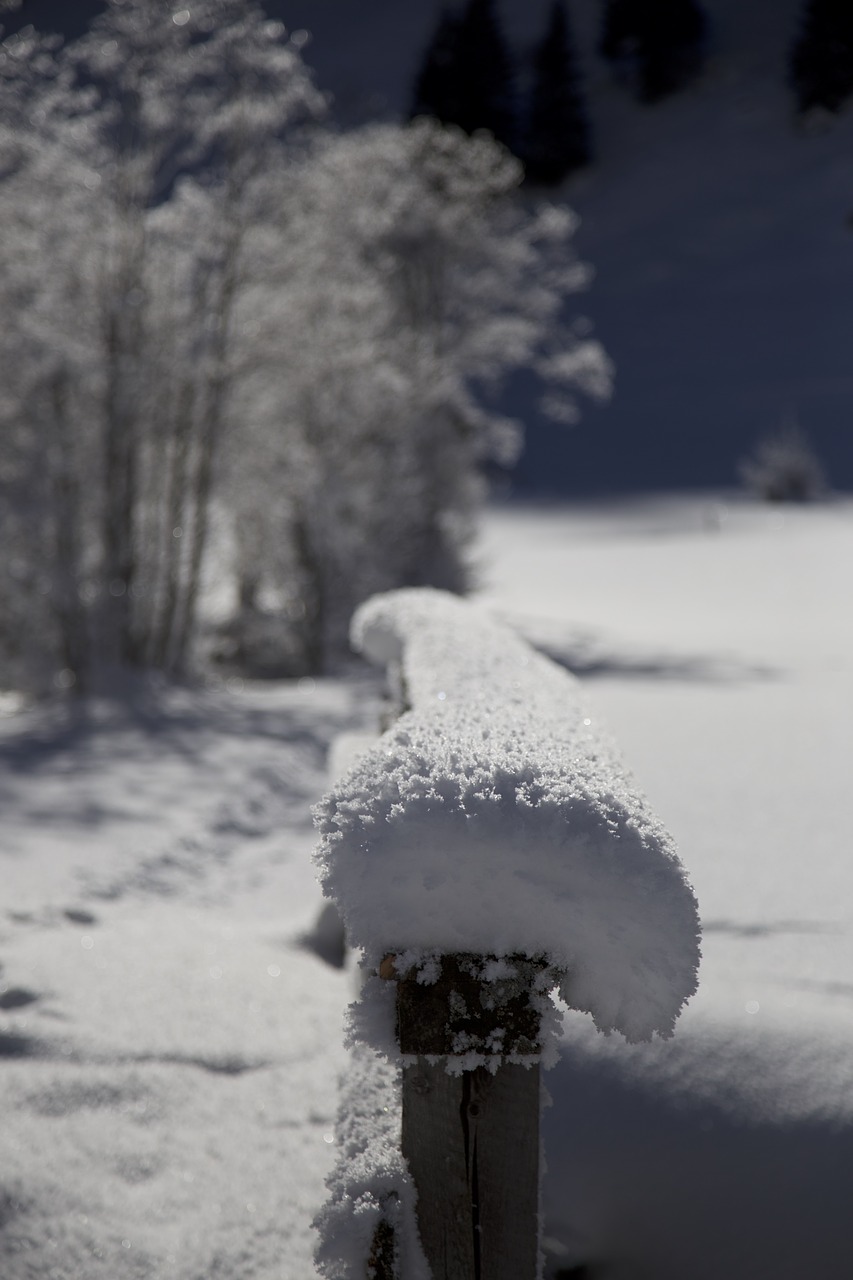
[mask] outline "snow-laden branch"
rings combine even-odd
[[[697,984],[699,926],[696,900],[670,839],[583,704],[578,681],[478,609],[452,596],[429,589],[409,589],[376,596],[359,609],[353,622],[353,644],[371,660],[396,670],[408,709],[319,805],[316,817],[322,836],[317,854],[324,890],[341,909],[351,941],[375,963],[387,952],[539,956],[562,974],[559,993],[572,1008],[590,1012],[601,1031],[618,1030],[631,1041],[671,1034],[676,1018]]]

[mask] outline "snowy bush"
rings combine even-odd
[[[766,437],[757,444],[752,455],[741,462],[739,469],[742,480],[756,495],[769,502],[807,502],[819,498],[825,489],[825,481],[820,461],[802,431],[795,425],[789,425]]]

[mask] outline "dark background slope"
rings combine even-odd
[[[853,292],[853,112],[796,123],[785,79],[787,54],[797,29],[801,0],[704,0],[711,22],[709,57],[703,77],[686,91],[651,107],[637,105],[595,52],[601,9],[599,0],[575,0],[570,6],[596,148],[596,164],[564,185],[556,198],[568,200],[583,217],[576,248],[596,269],[595,281],[576,307],[589,315],[616,365],[616,392],[607,406],[589,406],[575,427],[556,426],[540,417],[530,383],[520,378],[507,390],[506,408],[527,422],[527,446],[513,478],[515,491],[572,494],[729,485],[737,480],[737,463],[759,438],[796,417],[813,444],[835,488],[853,488],[851,317]],[[439,10],[438,0],[266,0],[265,8],[292,28],[312,31],[305,52],[321,86],[335,94],[334,114],[344,125],[405,113],[415,71]],[[5,21],[11,30],[27,21],[74,36],[101,6],[94,0],[28,0]],[[503,0],[500,9],[508,35],[522,63],[545,24],[548,0]]]

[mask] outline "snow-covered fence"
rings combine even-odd
[[[330,1183],[331,1199],[322,1214],[318,1262],[328,1277],[380,1277],[531,1280],[538,1274],[539,1062],[554,1047],[557,1016],[547,994],[554,987],[569,1006],[590,1013],[599,1029],[637,1040],[670,1035],[681,1008],[696,986],[699,926],[696,902],[669,837],[636,789],[611,745],[597,730],[574,678],[474,607],[438,591],[412,589],[377,596],[356,612],[353,645],[389,672],[402,714],[340,781],[316,811],[322,837],[317,856],[325,892],[336,902],[368,975],[352,1016],[352,1037],[358,1048],[358,1104],[350,1087],[342,1128],[349,1135]],[[388,1090],[401,1087],[381,1057],[401,1067],[402,1137]],[[384,1072],[382,1103],[367,1078]]]

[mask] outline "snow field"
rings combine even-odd
[[[853,509],[847,499],[803,509],[757,506],[735,495],[709,494],[554,510],[506,510],[488,520],[481,545],[483,601],[584,677],[591,701],[631,761],[640,783],[666,821],[688,865],[701,909],[703,937],[699,987],[668,1043],[632,1046],[596,1035],[586,1019],[567,1013],[559,1063],[546,1079],[555,1104],[546,1114],[545,1216],[555,1263],[597,1263],[608,1280],[707,1280],[850,1275],[853,1253],[844,1189],[853,1160],[853,939],[847,805],[853,745],[853,604],[844,584],[853,549]]]
[[[848,815],[853,737],[853,607],[847,584],[853,553],[853,507],[844,501],[804,510],[765,509],[720,494],[607,507],[489,512],[480,543],[482,602],[580,674],[597,732],[608,726],[683,854],[703,912],[701,984],[668,1040],[636,1045],[598,1034],[589,1015],[567,1013],[558,1064],[546,1075],[544,1213],[550,1264],[589,1264],[602,1280],[848,1280],[852,1265],[848,1191],[853,1157],[853,959]],[[335,1131],[344,1014],[353,979],[298,944],[323,907],[310,862],[310,807],[327,787],[325,747],[343,731],[374,729],[380,702],[375,684],[352,678],[195,691],[165,690],[132,704],[92,703],[87,723],[71,722],[54,707],[0,719],[0,1093],[0,1274],[4,1280],[304,1280],[313,1274],[314,1218],[342,1136]]]
[[[94,703],[85,725],[37,710],[3,723],[4,872],[0,934],[0,1054],[4,1103],[0,1147],[0,1273],[4,1280],[247,1277],[299,1280],[312,1273],[313,1218],[324,1195],[323,1178],[333,1153],[338,1076],[343,1069],[342,1018],[352,981],[300,943],[323,905],[310,865],[310,802],[324,787],[326,746],[332,734],[361,718],[359,693],[336,681],[312,687],[235,687],[234,692],[159,690],[130,705]]]

